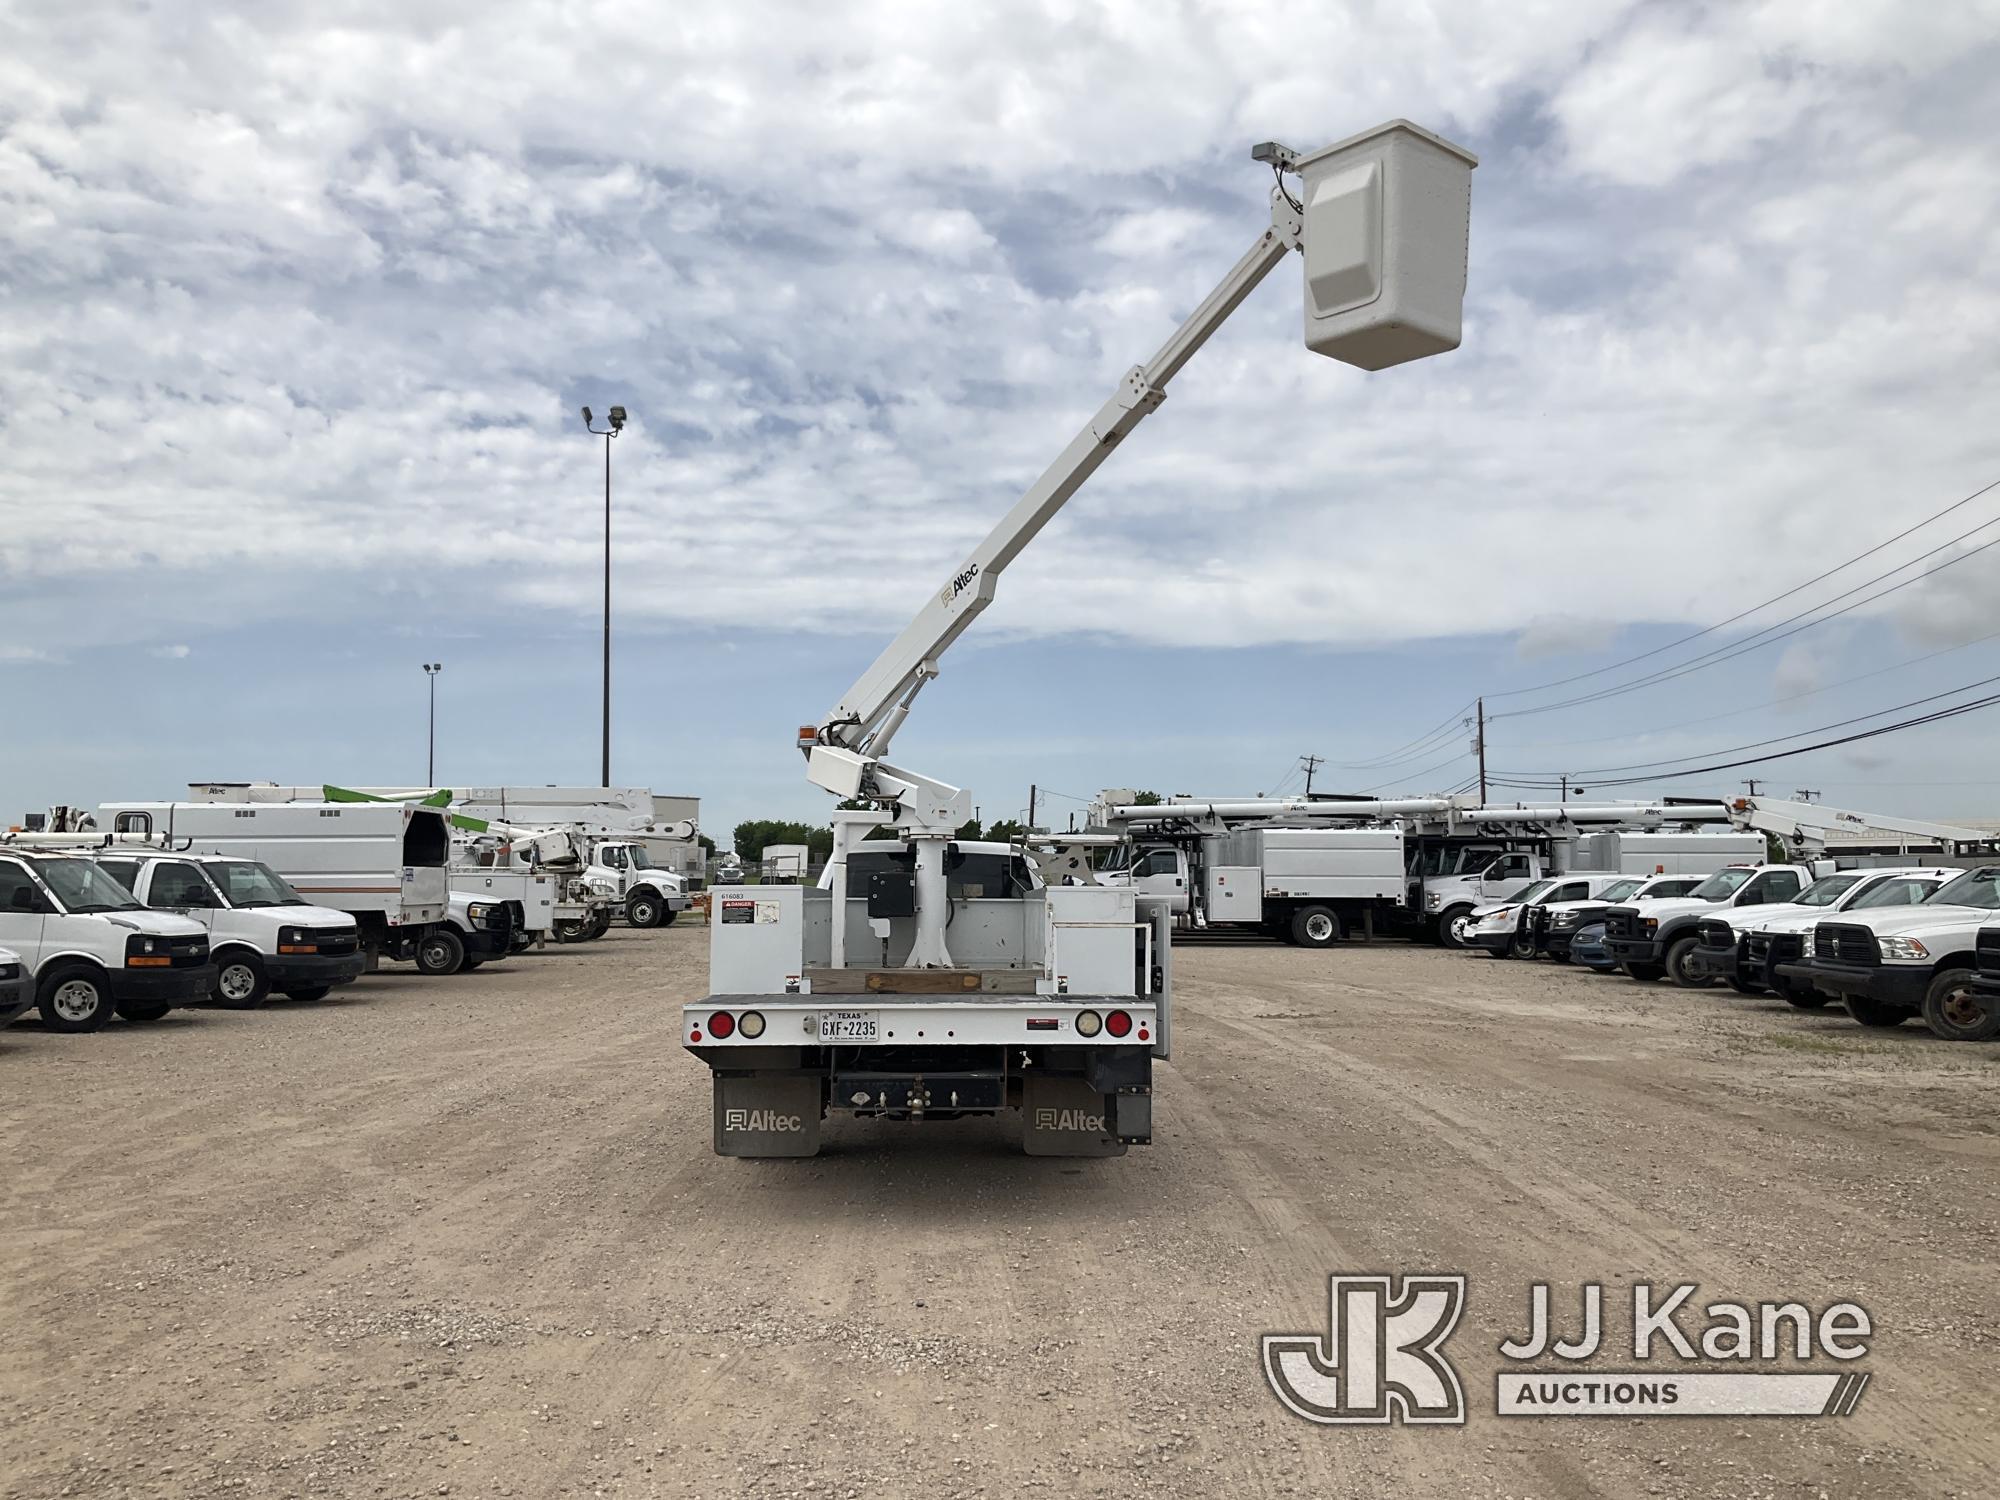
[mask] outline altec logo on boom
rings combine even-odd
[[[1530,1287],[1529,1333],[1498,1345],[1505,1365],[1496,1377],[1496,1413],[1505,1416],[1845,1416],[1854,1411],[1871,1377],[1861,1370],[1817,1372],[1770,1368],[1781,1359],[1851,1361],[1864,1357],[1873,1331],[1867,1311],[1850,1301],[1833,1304],[1816,1314],[1802,1302],[1707,1303],[1702,1326],[1692,1324],[1692,1282],[1661,1292],[1648,1282],[1632,1286],[1631,1350],[1634,1361],[1655,1361],[1640,1370],[1576,1369],[1604,1346],[1604,1287],[1586,1282],[1580,1289],[1581,1326],[1571,1340],[1554,1335],[1549,1284]],[[1281,1402],[1297,1415],[1319,1424],[1464,1424],[1467,1409],[1458,1371],[1442,1350],[1464,1311],[1467,1284],[1464,1275],[1391,1276],[1332,1275],[1328,1334],[1265,1335],[1261,1345],[1265,1376]],[[1696,1360],[1752,1366],[1731,1370],[1683,1368]]]
[[[968,587],[979,577],[980,569],[978,563],[970,563],[952,579],[940,594],[941,603],[949,605]]]

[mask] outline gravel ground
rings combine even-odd
[[[14,1143],[0,1201],[0,1492],[8,1496],[990,1496],[1891,1497],[1992,1496],[2000,1466],[2000,1298],[1995,1297],[2000,1049],[1944,1045],[1917,1030],[1865,1034],[1838,1015],[1389,944],[1316,953],[1247,944],[1180,948],[1177,1056],[1158,1076],[1156,1144],[1114,1161],[1023,1158],[1005,1123],[830,1124],[828,1150],[810,1162],[727,1162],[709,1153],[707,1072],[676,1045],[677,1003],[703,993],[705,933],[680,926],[522,958],[443,982],[387,971],[319,1004],[178,1013],[159,1025],[59,1037],[25,1019],[0,1035],[0,1119]],[[1636,1277],[1736,1299],[1859,1300],[1875,1318],[1871,1388],[1847,1420],[1516,1420],[1492,1416],[1497,1342],[1522,1330],[1529,1282],[1601,1280],[1615,1298]],[[1464,1271],[1473,1293],[1449,1351],[1465,1375],[1472,1416],[1464,1428],[1318,1428],[1285,1414],[1260,1376],[1259,1334],[1324,1330],[1330,1271]]]

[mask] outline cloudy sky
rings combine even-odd
[[[1368,376],[1302,350],[1296,268],[1277,272],[1175,384],[1171,398],[1016,565],[899,740],[899,759],[971,787],[987,818],[1017,811],[1032,781],[1073,797],[1110,783],[1231,794],[1280,787],[1300,753],[1327,756],[1319,786],[1446,789],[1473,774],[1457,712],[1487,694],[1496,771],[1600,781],[1709,758],[1868,715],[2000,674],[1997,490],[1760,612],[1682,646],[1670,643],[1807,581],[2000,477],[2000,10],[1993,4],[910,4],[75,4],[0,12],[0,817],[53,802],[167,794],[192,778],[409,782],[423,774],[426,660],[439,660],[439,780],[591,782],[597,775],[602,452],[576,411],[622,401],[633,420],[615,446],[616,781],[704,795],[707,823],[823,812],[791,746],[1114,387],[1204,294],[1265,222],[1270,178],[1246,153],[1267,137],[1307,149],[1400,114],[1478,152],[1465,346],[1454,355]],[[2000,817],[2000,710],[1763,767],[1775,785],[1878,811]],[[1760,645],[1756,631],[1833,600],[1849,613]],[[1728,790],[1750,770],[1656,784],[1677,792]],[[1640,679],[1742,643],[1742,654],[1652,683]]]

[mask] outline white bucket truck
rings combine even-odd
[[[34,994],[45,1026],[60,1032],[95,1031],[115,1014],[134,1021],[157,1020],[173,1008],[208,998],[215,978],[207,931],[199,923],[179,915],[146,909],[126,888],[82,852],[65,847],[43,848],[12,839],[0,851],[0,946],[13,954]]]
[[[410,961],[421,938],[445,920],[449,889],[449,834],[444,815],[436,808],[378,803],[337,803],[321,800],[275,803],[208,801],[107,803],[99,808],[99,826],[111,833],[159,841],[163,847],[187,853],[230,855],[265,864],[306,900],[350,914],[356,921],[365,954]]]
[[[1032,1154],[1110,1156],[1152,1139],[1152,1062],[1170,1047],[1172,912],[1128,887],[1051,884],[1004,897],[952,898],[955,831],[972,816],[971,794],[890,759],[894,739],[945,653],[993,599],[1001,573],[1166,396],[1167,385],[1268,273],[1302,250],[1307,348],[1371,371],[1453,349],[1459,341],[1473,158],[1456,146],[1399,120],[1306,156],[1270,142],[1252,152],[1278,175],[1267,219],[1240,260],[1148,363],[1135,367],[988,536],[941,578],[909,625],[817,723],[799,730],[809,781],[849,805],[833,812],[833,875],[826,886],[723,886],[711,892],[711,996],[683,1008],[683,1043],[714,1072],[714,1149],[728,1156],[811,1156],[828,1112],[910,1121],[1021,1111],[1024,1147]],[[875,871],[859,891],[848,881],[847,856],[869,828],[891,830],[907,847],[909,868]]]

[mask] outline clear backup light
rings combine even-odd
[[[737,1021],[737,1031],[744,1039],[756,1039],[764,1033],[766,1022],[761,1013],[753,1010],[743,1013]]]
[[[1081,1037],[1096,1037],[1102,1029],[1104,1023],[1098,1013],[1092,1010],[1083,1010],[1078,1013],[1075,1019],[1076,1030]]]

